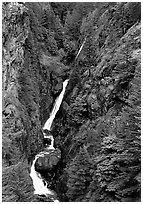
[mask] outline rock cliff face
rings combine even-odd
[[[48,201],[44,198],[40,198],[33,194],[34,189],[29,174],[31,163],[35,155],[44,149],[42,126],[48,118],[55,100],[62,89],[62,82],[68,77],[69,81],[62,105],[53,123],[52,132],[55,139],[55,144],[61,151],[61,158],[53,175],[49,173],[47,180],[51,177],[49,186],[55,191],[61,201],[109,202],[140,201],[140,190],[141,186],[140,177],[140,134],[141,112],[140,108],[141,100],[141,59],[140,55],[141,49],[140,34],[141,26],[140,19],[141,13],[140,9],[141,5],[137,2],[119,3],[95,3],[91,4],[77,3],[37,3],[3,3],[3,110],[3,202],[17,202]],[[77,61],[71,64],[71,60],[76,54],[81,44],[86,37],[86,42]]]
[[[3,201],[9,202],[10,201],[26,202],[31,201],[38,201],[38,198],[34,197],[32,181],[29,174],[31,163],[36,154],[43,149],[43,140],[42,127],[48,117],[57,94],[62,90],[62,81],[66,74],[66,67],[59,62],[57,58],[51,58],[52,52],[57,52],[56,41],[50,39],[50,37],[46,29],[41,25],[42,23],[40,18],[44,12],[43,5],[39,4],[27,3],[26,5],[23,3],[3,3],[3,111],[3,189]]]

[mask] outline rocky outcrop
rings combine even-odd
[[[52,170],[55,169],[55,168],[61,157],[61,151],[58,149],[51,149],[51,150],[47,148],[45,148],[43,154],[40,156],[39,157],[36,161],[35,166],[35,170],[39,172],[43,171],[47,171],[47,172]]]

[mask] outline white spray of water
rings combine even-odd
[[[41,152],[37,155],[36,156],[34,160],[31,168],[31,172],[30,175],[33,181],[33,185],[35,190],[34,193],[35,194],[41,195],[45,195],[46,197],[50,196],[54,196],[55,193],[47,188],[47,183],[41,176],[41,174],[36,171],[35,170],[35,166],[36,160],[40,157],[44,156],[44,154],[50,154],[47,152]],[[56,199],[53,199],[53,202],[60,202]]]
[[[57,98],[55,102],[54,107],[51,113],[49,118],[46,122],[43,128],[43,131],[45,129],[50,130],[51,128],[52,123],[56,115],[56,114],[58,111],[62,102],[62,101],[65,91],[67,85],[69,80],[68,79],[64,81],[63,84],[63,89],[59,96]]]
[[[44,195],[48,197],[48,195],[54,196],[54,192],[47,188],[47,183],[41,176],[41,174],[35,171],[35,166],[36,160],[40,157],[44,157],[45,154],[49,154],[50,153],[45,151],[43,152],[39,152],[41,153],[37,154],[32,164],[31,169],[30,175],[33,181],[33,185],[35,190],[33,194]],[[61,93],[57,98],[52,111],[50,115],[50,117],[45,124],[43,128],[43,130],[46,129],[50,130],[51,126],[56,114],[59,109],[62,102],[62,101],[65,91],[67,85],[69,80],[68,79],[63,82],[63,89]],[[55,149],[53,145],[54,145],[54,139],[52,135],[48,136],[44,135],[44,138],[48,138],[51,139],[51,144],[48,148],[47,146],[47,150]],[[55,199],[53,202],[59,202],[59,201]],[[44,184],[45,182],[45,186]]]
[[[34,160],[31,168],[31,172],[30,175],[33,181],[33,185],[35,190],[34,193],[34,194],[43,195],[43,194],[48,195],[54,195],[52,191],[51,191],[47,188],[47,183],[45,180],[43,183],[43,180],[40,173],[36,172],[35,169],[35,165],[36,161],[39,157],[40,155],[40,157],[44,156],[44,153],[43,155],[41,151],[41,154],[36,155],[35,159]],[[44,182],[45,182],[46,185],[44,185]]]
[[[86,41],[86,37],[82,44],[76,56],[75,61],[77,59],[80,53],[83,48],[84,45]]]

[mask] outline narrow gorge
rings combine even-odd
[[[141,197],[141,79],[141,2],[2,2],[2,9],[2,137],[2,202],[141,202]]]
[[[32,165],[30,175],[33,181],[34,189],[35,189],[34,194],[42,195],[46,197],[50,197],[53,202],[57,202],[56,195],[54,192],[47,188],[48,183],[47,183],[46,179],[42,178],[42,176],[43,172],[41,170],[45,170],[47,171],[54,167],[52,166],[56,166],[60,159],[60,150],[55,149],[54,146],[54,137],[50,134],[52,124],[56,115],[56,114],[58,111],[62,102],[63,97],[65,92],[66,87],[68,83],[68,79],[63,82],[63,89],[59,96],[58,96],[56,100],[52,111],[49,118],[44,125],[43,129],[43,133],[45,142],[45,146],[44,151],[40,152],[35,158]],[[53,160],[53,153],[57,154],[56,155],[56,159]],[[47,160],[47,165],[45,165],[45,164]],[[50,141],[48,142],[47,140],[49,139]],[[36,164],[37,161],[37,166]],[[39,171],[40,169],[40,172],[37,171]]]

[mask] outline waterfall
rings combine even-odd
[[[48,196],[52,198],[52,195],[54,198],[55,193],[49,189],[47,187],[47,183],[41,176],[41,174],[36,171],[35,170],[35,166],[36,160],[40,157],[44,157],[44,154],[50,154],[47,151],[45,152],[41,152],[38,154],[36,156],[32,164],[31,168],[30,177],[32,178],[33,182],[34,190],[35,188],[34,194],[43,195],[45,195],[47,198]],[[66,88],[67,85],[69,80],[68,79],[63,82],[63,89],[59,96],[58,96],[56,100],[52,111],[49,118],[46,122],[43,128],[43,130],[45,129],[50,130],[51,128],[52,123],[59,109],[62,102],[63,98]],[[54,139],[52,135],[48,136],[45,136],[44,134],[44,138],[48,138],[51,139],[51,145],[45,149],[49,150],[53,150],[55,149],[53,145],[54,145]],[[59,201],[53,198],[53,202],[59,202]]]
[[[64,81],[63,84],[63,89],[59,96],[58,96],[56,100],[52,111],[49,118],[46,122],[43,128],[43,131],[45,129],[50,130],[51,128],[51,126],[56,114],[58,111],[62,102],[62,101],[65,91],[67,85],[69,80],[68,79]]]
[[[77,59],[80,53],[83,48],[84,45],[86,41],[86,37],[82,44],[76,56],[75,61]]]

